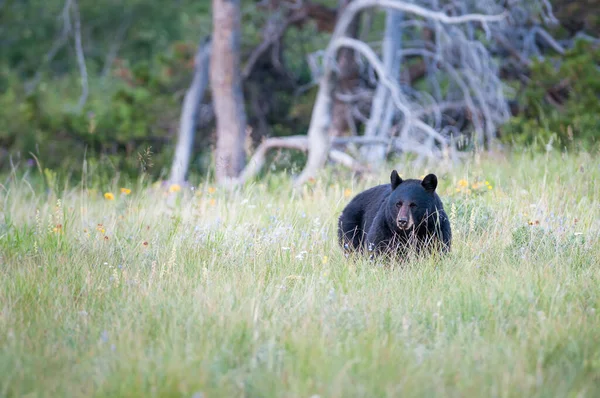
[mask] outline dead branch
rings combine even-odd
[[[282,38],[285,31],[291,22],[289,19],[284,21],[280,21],[280,15],[276,14],[276,15],[271,16],[267,22],[263,31],[263,40],[251,53],[242,71],[242,78],[247,79],[250,75],[256,63],[260,58],[264,54],[277,42]]]
[[[308,141],[306,136],[288,136],[290,137],[270,138],[266,139],[260,144],[242,172],[235,181],[237,184],[242,184],[254,176],[258,174],[264,165],[268,151],[274,148],[283,148],[304,151],[308,150]]]
[[[541,38],[552,48],[558,53],[562,55],[564,55],[565,51],[564,47],[559,43],[545,30],[540,27],[534,27],[531,31],[534,35],[536,34]]]
[[[347,103],[352,103],[360,101],[371,101],[373,97],[373,91],[362,88],[357,88],[354,92],[350,93],[346,93],[336,92],[334,97],[339,101]]]
[[[309,149],[308,137],[300,134],[299,136],[275,137],[265,139],[257,148],[243,171],[238,178],[230,181],[235,184],[242,184],[257,175],[264,166],[268,152],[273,149],[290,149],[305,152]],[[349,155],[337,149],[330,149],[327,156],[333,161],[351,169],[357,172],[365,172],[367,169]],[[337,137],[332,140],[334,145],[338,143],[346,143],[355,142],[357,143],[386,145],[390,142],[381,140],[371,140],[372,142],[362,139],[364,137]]]
[[[348,154],[339,150],[331,149],[329,153],[329,158],[333,161],[342,165],[350,169],[355,172],[359,173],[363,173],[369,170],[361,164]]]
[[[531,67],[531,61],[520,53],[505,37],[497,32],[495,32],[493,36],[496,41],[513,57],[521,64],[527,67]]]
[[[470,14],[455,16],[450,16],[444,13],[430,10],[413,4],[395,0],[355,0],[347,7],[347,11],[342,14],[336,26],[332,39],[345,34],[347,27],[355,17],[356,13],[366,8],[376,7],[393,9],[416,15],[428,19],[438,21],[444,24],[462,24],[468,22],[479,22],[483,26],[490,22],[495,22],[503,20],[507,16],[507,12],[497,15]]]
[[[361,53],[366,58],[376,71],[379,77],[380,82],[388,88],[395,106],[403,113],[405,119],[404,128],[407,129],[412,125],[422,130],[435,139],[442,145],[447,144],[446,139],[442,136],[430,126],[419,120],[414,117],[413,113],[406,104],[407,102],[397,85],[390,77],[386,75],[385,70],[383,65],[374,52],[369,46],[359,40],[342,37],[337,40],[334,44],[334,48],[338,46],[350,47]]]
[[[75,29],[74,30],[74,36],[76,53],[80,74],[82,90],[78,103],[77,110],[78,112],[82,110],[87,100],[88,94],[88,76],[84,53],[82,44],[80,15],[78,5],[76,0],[72,0],[72,5]]]

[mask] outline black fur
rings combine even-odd
[[[451,249],[451,228],[449,220],[444,210],[442,202],[435,190],[437,186],[437,177],[433,174],[427,175],[422,181],[414,179],[402,180],[394,169],[390,177],[390,184],[379,185],[362,192],[352,199],[344,209],[338,221],[338,234],[339,242],[345,250],[362,252],[366,249],[374,254],[405,254],[408,249],[412,248],[419,252],[425,249],[431,251],[435,249],[445,253]]]

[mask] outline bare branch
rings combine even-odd
[[[82,91],[78,102],[77,111],[81,111],[87,100],[88,94],[88,78],[81,36],[81,26],[79,9],[76,0],[72,0],[72,5],[75,27],[74,32],[75,46],[78,64],[80,72]]]
[[[385,85],[391,92],[392,99],[396,107],[404,114],[406,127],[412,124],[416,127],[422,130],[437,140],[440,144],[446,144],[446,139],[443,137],[430,126],[419,120],[414,118],[413,114],[406,104],[406,102],[396,83],[387,76],[383,65],[374,52],[369,46],[359,40],[343,37],[336,40],[333,44],[334,48],[338,47],[350,47],[359,52],[367,59],[377,72],[381,83]]]
[[[354,18],[356,14],[363,9],[373,7],[388,8],[402,11],[446,24],[460,24],[468,22],[479,22],[484,25],[488,22],[495,22],[503,20],[507,16],[507,12],[497,15],[471,14],[456,16],[449,16],[441,12],[432,11],[416,5],[397,0],[355,0],[347,6],[347,11],[343,13],[338,22],[332,38],[336,38],[344,35],[348,26]]]
[[[363,173],[367,171],[367,169],[353,158],[349,155],[341,151],[335,149],[331,149],[329,153],[329,158],[333,161],[342,165],[354,171],[359,173]]]
[[[552,24],[555,25],[559,23],[558,19],[555,16],[553,12],[553,8],[549,0],[541,0],[543,4],[546,9],[546,14],[542,14],[546,23]]]
[[[229,182],[235,185],[242,184],[258,174],[263,167],[266,161],[266,156],[269,151],[276,148],[297,150],[305,152],[309,149],[309,144],[307,136],[302,135],[300,136],[276,137],[265,139],[258,147],[243,171],[237,179],[231,179]],[[349,155],[339,150],[331,149],[328,153],[329,158],[333,161],[351,169],[357,172],[365,172],[367,169]],[[336,137],[333,141],[346,142],[350,137]],[[359,142],[361,137],[352,137]],[[388,144],[386,142],[378,144]]]
[[[546,41],[546,43],[552,47],[555,51],[562,55],[564,55],[565,51],[564,47],[560,44],[545,30],[540,27],[535,27],[532,29],[532,33],[536,34]]]
[[[242,71],[242,78],[247,79],[250,75],[256,63],[260,58],[264,54],[279,43],[283,37],[288,27],[293,24],[301,21],[306,18],[306,15],[302,13],[292,13],[292,15],[282,20],[282,16],[277,13],[270,17],[265,26],[263,33],[263,41],[253,50],[246,63]]]
[[[387,145],[390,140],[382,137],[353,136],[355,137],[336,137],[332,139],[332,145],[335,146],[346,145],[350,144],[369,145]]]
[[[370,101],[373,97],[373,92],[370,90],[360,88],[351,93],[347,93],[335,92],[335,98],[340,101],[348,103],[351,103],[359,101]]]
[[[263,40],[251,53],[242,71],[242,78],[247,79],[251,73],[256,63],[263,54],[267,52],[276,41],[280,39],[288,24],[287,22],[280,22],[280,15],[274,15],[269,18],[263,31]]]
[[[512,56],[519,61],[518,62],[527,67],[531,66],[531,61],[520,53],[504,36],[496,32],[493,36],[496,41]]]
[[[236,181],[238,183],[243,183],[259,173],[264,165],[268,151],[274,148],[281,148],[294,149],[302,151],[306,151],[308,148],[308,140],[306,136],[288,136],[290,137],[273,138],[269,138],[265,140],[259,145],[251,159],[248,162],[246,166]]]

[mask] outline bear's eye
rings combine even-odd
[[[398,202],[397,204],[396,202],[396,207],[398,207],[398,208],[402,207],[402,202]]]
[[[415,208],[417,206],[416,203],[411,203],[410,206],[411,208]]]

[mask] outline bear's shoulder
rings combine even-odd
[[[391,184],[382,184],[370,188],[363,191],[359,193],[352,199],[350,203],[354,202],[355,203],[359,202],[363,204],[372,203],[379,203],[391,194]]]

